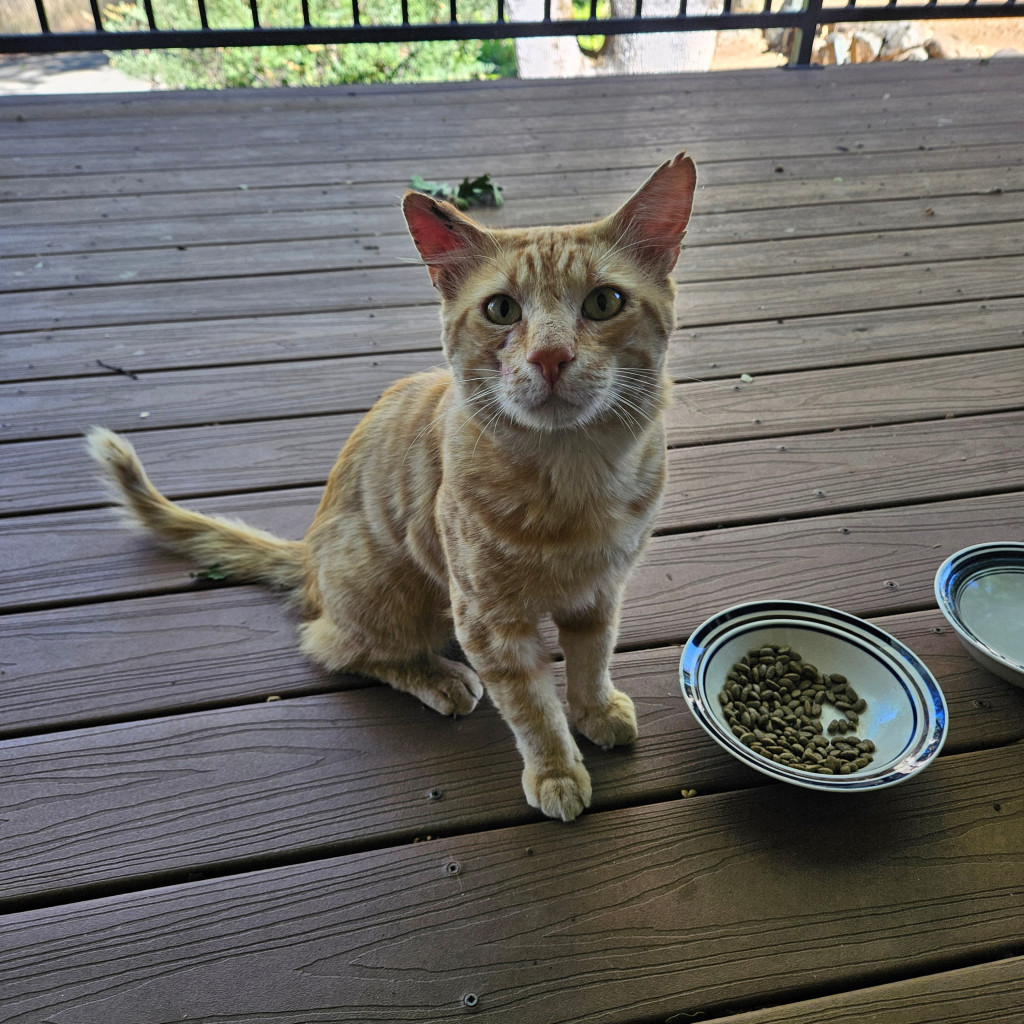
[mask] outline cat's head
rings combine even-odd
[[[616,213],[592,224],[524,229],[486,229],[448,204],[411,191],[404,196],[403,208],[412,237],[442,298],[442,318],[445,353],[462,396],[484,423],[493,420],[532,430],[563,430],[604,422],[635,430],[658,415],[664,403],[664,355],[675,317],[673,284],[670,277],[690,215],[696,180],[694,161],[680,154],[660,167]]]

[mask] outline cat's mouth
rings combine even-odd
[[[528,396],[514,395],[506,404],[506,408],[514,420],[521,425],[533,429],[555,431],[582,427],[596,419],[608,404],[602,400],[600,394],[579,394],[574,391],[564,391],[560,389],[550,391],[546,394]]]

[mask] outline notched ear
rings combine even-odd
[[[417,249],[428,268],[433,285],[448,296],[459,281],[467,260],[484,252],[486,248],[486,230],[449,203],[437,200],[420,192],[408,191],[403,197],[402,206],[409,230]]]
[[[616,230],[629,244],[638,261],[656,274],[667,276],[678,259],[681,243],[689,221],[696,185],[696,168],[692,159],[681,152],[658,168],[647,181],[611,218]]]

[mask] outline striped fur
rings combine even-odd
[[[300,646],[326,667],[376,676],[444,714],[468,714],[486,690],[513,731],[524,761],[523,786],[528,802],[550,816],[571,821],[591,802],[590,781],[555,686],[537,623],[551,614],[566,658],[568,709],[577,731],[602,747],[631,742],[637,734],[633,704],[611,681],[608,670],[625,582],[647,541],[665,483],[664,412],[670,394],[663,363],[674,318],[674,288],[668,276],[678,254],[695,188],[694,164],[682,154],[661,167],[617,214],[591,225],[487,231],[448,205],[411,192],[403,203],[410,230],[442,298],[442,332],[447,368],[400,380],[385,393],[351,436],[332,471],[316,516],[303,541],[283,541],[239,523],[193,513],[163,497],[150,483],[130,443],[97,427],[88,442],[125,514],[168,547],[205,565],[217,563],[230,575],[296,589],[304,612]],[[623,297],[622,309],[608,320],[589,320],[581,311],[587,295],[598,286],[613,286]],[[486,317],[487,301],[494,295],[511,295],[523,311],[520,321],[501,327]],[[473,668],[441,655],[454,631]]]

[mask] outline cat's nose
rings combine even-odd
[[[555,385],[565,368],[574,357],[571,351],[564,346],[552,348],[537,348],[527,354],[527,361],[539,367],[549,387],[553,389]]]

